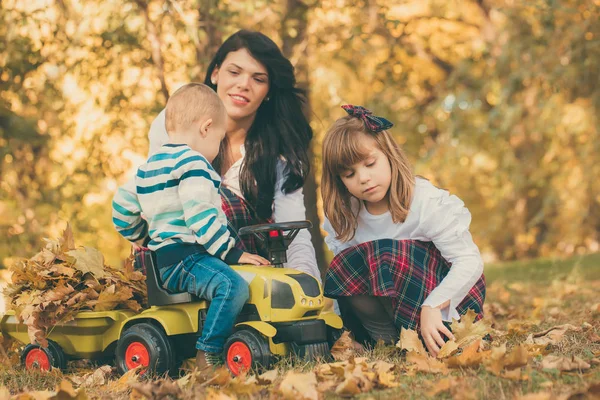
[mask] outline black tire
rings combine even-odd
[[[138,323],[126,329],[122,334],[117,344],[115,354],[116,367],[121,375],[138,365],[148,365],[147,369],[141,371],[141,374],[146,376],[153,375],[173,374],[175,369],[175,361],[176,357],[169,339],[163,331],[150,323]]]
[[[37,344],[28,344],[21,353],[21,362],[25,368],[31,369],[32,368],[42,368],[46,361],[49,365],[50,369],[57,368],[62,370],[66,369],[66,355],[60,346],[55,342],[51,340],[48,340],[48,347],[44,348]],[[32,357],[34,356],[34,350],[38,356],[45,357],[45,361],[40,360],[36,361],[32,361]],[[31,354],[30,358],[27,356]]]
[[[273,355],[270,350],[267,338],[253,330],[247,329],[243,329],[232,334],[225,343],[223,357],[228,368],[233,375],[238,375],[242,369],[263,370],[269,369],[274,360]],[[249,354],[250,360],[246,359]]]
[[[295,343],[291,343],[292,353],[293,351],[294,356],[305,361],[315,361],[319,360],[325,362],[329,362],[333,360],[330,350],[330,345],[326,342],[321,342],[309,344],[299,345]]]

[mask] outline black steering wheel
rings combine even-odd
[[[262,224],[242,227],[237,231],[240,236],[252,234],[262,243],[265,245],[269,253],[269,261],[274,265],[280,265],[287,262],[286,250],[301,229],[313,227],[311,221],[291,221],[289,222],[267,224]]]

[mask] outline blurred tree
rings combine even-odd
[[[113,231],[109,204],[115,189],[146,156],[148,125],[164,105],[170,92],[189,80],[202,81],[207,65],[224,38],[241,28],[260,30],[278,42],[297,68],[299,82],[309,88],[315,133],[313,165],[317,186],[320,178],[320,146],[325,128],[343,113],[338,106],[344,103],[362,104],[395,121],[393,132],[415,162],[416,171],[463,198],[473,215],[472,232],[487,256],[507,259],[600,250],[599,123],[597,118],[600,102],[600,3],[596,0],[450,0],[322,0],[220,0],[138,0],[28,1],[6,0],[0,3],[0,200],[1,222],[0,263],[5,265],[11,257],[32,255],[40,245],[40,238],[57,235],[68,220],[72,223],[78,243],[99,247],[114,265],[126,256],[130,246]],[[310,181],[306,189],[307,206],[323,201]],[[316,230],[313,234],[317,248],[323,245]]]

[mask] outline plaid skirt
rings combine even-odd
[[[228,229],[231,235],[236,241],[236,247],[243,251],[260,255],[264,257],[268,257],[268,250],[252,235],[238,236],[238,230],[243,227],[264,223],[273,223],[273,219],[265,220],[259,217],[255,211],[245,200],[223,185],[220,190],[222,201],[222,208],[228,220]]]
[[[360,244],[344,250],[333,259],[326,274],[324,290],[325,295],[334,298],[340,298],[356,295],[371,295],[391,298],[394,311],[395,324],[397,328],[419,329],[420,307],[427,297],[439,284],[449,271],[451,264],[444,259],[433,243],[413,240],[402,240],[383,239]],[[483,274],[456,309],[462,315],[472,308],[477,314],[477,319],[482,318],[485,295],[485,279]]]

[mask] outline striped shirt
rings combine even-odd
[[[150,236],[148,247],[156,253],[159,267],[167,266],[180,261],[188,255],[199,252],[211,254],[231,264],[237,262],[242,252],[234,247],[234,240],[229,234],[226,217],[222,209],[219,189],[221,182],[219,175],[202,155],[184,144],[166,144],[144,164],[139,167],[135,178],[119,188],[113,200],[113,222],[118,232],[128,240],[135,241]]]

